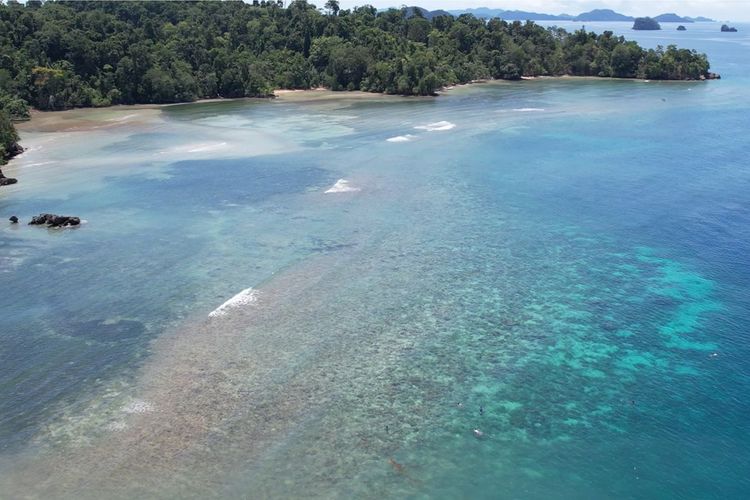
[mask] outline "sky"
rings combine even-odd
[[[482,7],[499,8],[509,10],[520,10],[554,14],[566,13],[574,15],[598,8],[608,8],[627,15],[636,16],[654,16],[671,11],[682,16],[704,16],[719,20],[750,21],[750,0],[409,0],[405,1],[383,0],[339,0],[342,8],[348,8],[359,5],[370,4],[378,8],[397,7],[403,5],[417,5],[429,10],[444,9],[458,9]],[[323,5],[324,0],[310,2]]]

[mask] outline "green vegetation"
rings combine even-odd
[[[641,17],[635,19],[634,24],[632,29],[637,30],[661,30],[661,27],[658,21],[652,18],[648,17]]]
[[[409,95],[431,95],[442,86],[488,78],[517,79],[523,76],[566,75],[661,79],[699,79],[709,68],[705,55],[672,47],[648,51],[609,32],[597,35],[583,31],[568,33],[561,29],[546,29],[532,23],[508,22],[496,19],[486,22],[469,15],[423,18],[420,9],[393,9],[380,13],[370,6],[342,10],[336,0],[327,0],[322,11],[303,0],[292,1],[286,8],[274,1],[250,3],[235,1],[189,2],[83,1],[45,2],[30,0],[25,5],[12,1],[0,6],[0,105],[14,120],[28,117],[28,105],[44,110],[117,104],[182,102],[211,97],[269,96],[276,88],[306,89],[322,85],[335,90],[358,90]]]
[[[15,154],[17,147],[18,135],[10,120],[9,115],[4,111],[0,109],[0,165],[4,165],[9,157]],[[0,177],[2,176],[2,172],[0,172]]]

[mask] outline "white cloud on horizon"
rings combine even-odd
[[[750,0],[550,0],[409,0],[405,2],[390,0],[339,0],[343,9],[368,3],[380,8],[404,5],[416,5],[430,10],[443,9],[459,9],[483,7],[530,11],[551,14],[565,13],[575,15],[594,9],[611,9],[623,14],[634,16],[655,16],[660,14],[673,12],[683,16],[705,16],[720,20],[750,20]],[[324,4],[325,0],[318,0],[319,7]]]

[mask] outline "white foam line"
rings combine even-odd
[[[46,165],[55,163],[55,161],[45,161],[41,162],[33,163],[25,165],[27,167],[33,167]]]
[[[356,192],[362,189],[355,187],[349,185],[349,181],[343,179],[339,179],[332,187],[325,191],[325,194],[333,194],[351,192]]]
[[[257,291],[252,288],[248,288],[243,290],[214,310],[207,316],[212,317],[218,317],[226,315],[231,309],[257,302]]]
[[[529,107],[527,108],[519,108],[513,109],[513,111],[518,112],[543,112],[546,110],[542,108],[537,108]]]
[[[416,126],[413,128],[420,130],[424,130],[432,132],[433,131],[445,131],[450,130],[456,127],[456,124],[446,121],[440,121],[438,122],[430,123],[426,125]]]

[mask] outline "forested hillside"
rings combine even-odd
[[[0,5],[0,105],[15,119],[26,117],[28,105],[44,110],[117,104],[179,102],[211,97],[269,96],[275,88],[309,88],[321,85],[337,90],[359,90],[410,95],[430,95],[442,86],[484,78],[518,79],[522,76],[569,75],[661,79],[699,79],[710,68],[705,55],[674,47],[647,51],[608,32],[601,35],[580,31],[570,34],[561,29],[546,29],[532,23],[508,22],[496,19],[486,22],[469,15],[436,17],[429,21],[420,16],[419,10],[395,9],[379,13],[371,5],[344,11],[332,0],[321,10],[303,0],[292,1],[286,8],[274,2],[254,4],[236,1],[168,2],[109,1],[105,2],[26,2]]]

